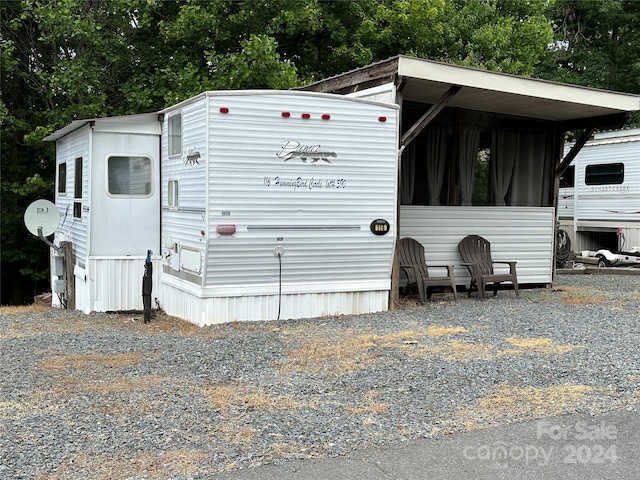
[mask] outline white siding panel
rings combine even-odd
[[[579,221],[584,220],[593,220],[627,222],[640,222],[640,136],[618,137],[607,140],[600,140],[587,143],[579,153],[574,161],[576,168],[576,217]],[[598,164],[612,164],[615,163],[624,163],[624,182],[619,185],[610,185],[594,186],[585,184],[585,173],[587,165]]]
[[[138,257],[129,256],[120,258],[112,257],[90,257],[88,274],[92,301],[91,310],[99,312],[125,310],[142,310],[144,307],[142,299],[142,282],[146,257],[142,256]],[[152,298],[157,297],[160,290],[160,256],[152,257],[154,270],[153,277]]]
[[[232,321],[261,321],[276,320],[280,309],[280,319],[291,319],[321,317],[334,315],[371,313],[388,310],[388,288],[380,290],[330,292],[328,288],[318,288],[316,292],[289,294],[284,293],[280,299],[278,295],[265,295],[221,296],[216,291],[215,296],[202,297],[192,290],[184,289],[184,285],[178,284],[174,279],[165,277],[161,287],[163,309],[172,315],[186,319],[201,326]]]
[[[467,235],[476,234],[484,237],[491,242],[493,260],[516,261],[519,284],[542,284],[551,283],[554,241],[554,209],[550,207],[477,207],[447,206],[402,206],[400,216],[400,237],[413,237],[424,245],[427,262],[431,264],[454,264],[457,284],[468,284],[470,278],[467,269],[460,266],[461,260],[457,247],[459,242]]]
[[[165,271],[163,275],[161,303],[168,313],[201,324],[241,320],[269,320],[277,318],[280,305],[280,318],[297,318],[387,310],[392,260],[396,230],[397,151],[397,107],[337,96],[284,91],[280,92],[209,92],[166,110],[162,144],[163,179],[162,242]],[[183,146],[199,153],[197,165],[167,155],[167,118],[178,110],[182,112]],[[203,275],[177,271],[180,262],[173,260],[171,246],[203,252]],[[293,142],[329,153],[323,160],[287,155],[282,149]],[[179,209],[168,209],[168,180],[179,179]],[[369,229],[375,219],[388,220],[390,228],[386,235],[376,236]],[[233,235],[219,234],[216,226],[232,224],[236,230]],[[301,187],[283,187],[284,181],[301,178]],[[281,268],[274,248],[283,248]],[[302,113],[312,116],[303,120]]]
[[[146,257],[89,257],[87,269],[76,267],[74,270],[75,282],[75,297],[76,309],[88,313],[93,311],[100,312],[126,310],[143,310],[142,293],[142,282]],[[152,292],[152,299],[156,297],[160,298],[161,273],[160,268],[160,256],[155,256],[151,258],[154,263],[154,270]],[[155,309],[155,303],[151,305]]]
[[[275,247],[283,246],[282,269],[283,281],[294,284],[335,281],[361,281],[389,278],[395,231],[395,202],[397,170],[396,145],[396,109],[363,103],[358,107],[340,97],[318,103],[317,99],[294,95],[264,95],[259,97],[211,98],[211,122],[209,210],[210,226],[206,286],[266,283],[277,288],[278,261],[273,252]],[[278,154],[288,142],[298,142],[303,145],[318,145],[320,150],[335,152],[336,156],[326,157],[330,162],[279,158]],[[370,223],[379,217],[387,220],[392,228],[386,236],[375,236],[369,231]],[[238,232],[233,236],[218,236],[215,232],[216,224],[235,224]],[[300,178],[300,187],[278,187],[275,182]],[[220,106],[229,106],[229,114],[219,114]],[[299,117],[308,112],[312,117],[306,121]],[[290,118],[281,117],[283,110],[292,113]],[[330,121],[319,118],[324,113],[330,114]],[[388,122],[377,121],[379,116],[388,116]],[[333,188],[327,188],[327,180],[335,181]],[[321,181],[317,188],[310,188],[313,181]]]
[[[77,264],[84,267],[88,253],[88,213],[89,185],[90,141],[91,129],[86,126],[58,140],[56,144],[56,177],[58,164],[67,162],[67,171],[66,194],[55,193],[55,203],[58,207],[61,219],[59,227],[55,234],[54,240],[57,245],[61,241],[71,241],[73,245],[73,250]],[[75,219],[73,215],[75,168],[75,158],[82,158],[83,162],[83,206],[82,219]]]
[[[202,97],[194,102],[188,102],[171,111],[168,115],[178,112],[182,113],[182,139],[183,153],[188,150],[199,152],[201,156],[197,163],[185,162],[184,155],[168,157],[168,138],[167,121],[163,122],[162,151],[162,251],[166,266],[173,262],[169,255],[177,255],[171,251],[172,244],[177,244],[179,251],[183,246],[201,252],[204,259],[206,244],[206,236],[202,233],[207,231],[206,214],[207,180],[207,167],[208,159],[206,153],[207,120],[206,99]],[[179,198],[179,209],[170,209],[168,205],[168,181],[178,180]],[[174,259],[173,264],[179,266],[179,259]]]

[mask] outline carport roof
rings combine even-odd
[[[394,81],[401,87],[404,101],[434,104],[452,87],[461,87],[460,91],[448,101],[447,106],[485,112],[524,117],[570,124],[577,120],[594,119],[588,126],[597,126],[619,118],[623,119],[631,112],[640,110],[640,95],[603,90],[483,70],[400,55],[395,57],[320,81],[301,88],[305,90],[346,94],[372,86]]]

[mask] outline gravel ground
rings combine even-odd
[[[158,478],[214,478],[216,473],[294,459],[338,456],[354,450],[555,416],[573,412],[595,414],[620,408],[635,409],[640,400],[640,276],[610,275],[561,275],[552,289],[525,290],[517,300],[511,291],[500,291],[497,297],[483,302],[461,295],[459,302],[434,295],[436,301],[420,307],[405,299],[403,310],[375,314],[274,322],[236,323],[202,328],[159,314],[149,325],[129,315],[80,314],[48,309],[0,309],[0,477],[45,479]]]

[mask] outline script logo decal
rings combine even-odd
[[[298,158],[304,163],[314,164],[321,161],[331,165],[333,163],[328,158],[337,158],[337,154],[333,151],[323,150],[321,144],[313,145],[304,145],[299,142],[290,140],[284,143],[280,151],[276,153],[277,158],[281,158],[286,162]]]

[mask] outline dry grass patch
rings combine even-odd
[[[517,387],[507,384],[502,384],[497,391],[479,399],[475,406],[467,408],[459,408],[456,413],[457,420],[470,428],[479,420],[491,422],[518,419],[528,419],[561,415],[587,405],[592,394],[612,394],[609,389],[598,389],[586,385],[574,384],[569,384],[545,387]]]
[[[525,338],[511,337],[506,339],[510,344],[524,351],[531,351],[544,354],[563,354],[582,347],[574,345],[558,345],[548,338]],[[518,351],[513,352],[512,350],[508,350],[508,352],[517,353]]]
[[[377,400],[381,394],[377,391],[373,390],[368,392],[364,396],[364,400],[363,404],[353,407],[347,407],[346,411],[352,414],[360,414],[369,415],[388,411],[391,405],[387,403],[378,402]]]
[[[50,309],[51,308],[44,305],[34,303],[30,305],[14,306],[0,306],[0,315],[12,315],[28,313],[37,312],[42,312]]]
[[[228,422],[224,422],[216,426],[215,430],[222,438],[226,442],[234,445],[249,444],[254,439],[256,431],[255,429],[248,427],[239,427],[239,426]]]
[[[210,405],[225,416],[236,410],[258,409],[277,410],[293,410],[302,408],[302,404],[296,400],[293,396],[282,395],[276,396],[270,396],[261,389],[257,387],[239,382],[224,382],[226,383],[213,384],[202,387],[198,390],[207,397]]]
[[[285,373],[297,371],[319,373],[346,374],[375,365],[381,355],[377,348],[403,348],[407,345],[417,343],[420,333],[412,330],[397,332],[381,335],[358,333],[352,329],[338,330],[327,330],[311,338],[302,338],[300,346],[289,350],[287,359],[280,369]]]
[[[41,399],[38,400],[36,397],[35,401],[31,400],[20,402],[8,401],[10,402],[0,402],[0,418],[13,419],[18,419],[34,415],[39,415],[44,413],[49,414],[57,414],[60,410],[62,406],[51,403],[51,398]]]
[[[35,477],[34,480],[53,480],[71,478],[80,478],[79,472],[85,472],[94,480],[104,480],[116,478],[144,478],[167,479],[198,474],[201,470],[200,465],[209,458],[209,452],[182,448],[163,452],[154,453],[150,452],[141,452],[131,458],[125,453],[109,455],[102,454],[98,455],[82,453],[75,457],[73,462],[65,462],[52,474],[43,474]]]
[[[201,336],[212,336],[211,330],[201,327],[191,322],[175,317],[168,315],[162,311],[154,311],[154,315],[149,323],[145,324],[143,315],[130,316],[125,316],[121,315],[114,317],[119,327],[129,330],[133,329],[140,333],[151,335],[160,334],[173,334],[186,337]]]
[[[294,459],[307,458],[305,459],[322,458],[325,456],[323,453],[319,452],[300,442],[275,442],[270,445],[264,459],[268,460],[277,458],[280,459]]]
[[[11,320],[8,321],[6,329],[0,333],[0,339],[19,338],[41,335],[45,333],[78,333],[94,327],[96,325],[90,321],[88,315],[86,318],[76,317],[72,319],[64,318],[49,318],[44,321],[18,322]]]
[[[426,335],[435,337],[453,335],[457,334],[466,333],[467,329],[463,327],[453,327],[433,326],[429,326],[426,332]]]
[[[600,292],[596,290],[581,287],[563,286],[556,289],[557,292],[561,293],[562,298],[566,303],[574,305],[600,304],[606,302],[607,298]]]

